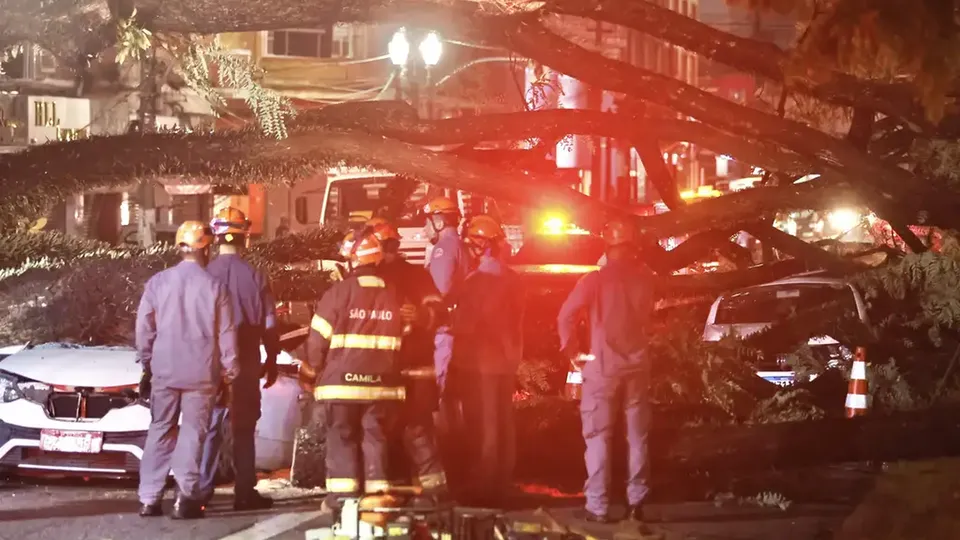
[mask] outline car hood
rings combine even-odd
[[[138,385],[141,374],[141,366],[136,360],[136,354],[133,349],[114,347],[41,346],[23,350],[0,360],[0,370],[36,381],[52,385],[83,387],[107,387]]]
[[[43,383],[54,385],[81,387],[110,387],[138,385],[143,367],[136,361],[136,352],[132,349],[120,347],[81,347],[65,345],[43,345],[28,349],[23,345],[0,348],[0,370]],[[297,361],[288,353],[281,350],[277,360],[278,365],[295,365]],[[264,360],[267,354],[261,345],[261,356]]]

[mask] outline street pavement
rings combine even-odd
[[[0,486],[0,540],[118,540],[125,539],[148,540],[220,540],[266,540],[318,516],[319,499],[301,493],[285,494],[280,489],[271,494],[280,499],[274,509],[261,512],[233,512],[229,489],[220,489],[208,509],[207,518],[193,521],[175,521],[166,517],[145,519],[137,516],[138,505],[135,483],[130,481],[32,478],[10,479]],[[164,509],[169,513],[172,494],[168,494]]]
[[[304,540],[307,531],[330,525],[329,516],[319,513],[319,493],[293,489],[283,479],[263,480],[258,488],[279,501],[272,510],[260,512],[232,512],[230,488],[220,488],[204,519],[193,521],[173,521],[166,517],[145,519],[135,515],[138,507],[135,483],[128,481],[26,478],[11,480],[0,486],[0,540],[116,540],[125,539],[148,540]],[[632,533],[628,523],[612,526],[593,526],[574,520],[573,509],[581,503],[578,499],[550,497],[531,502],[530,508],[549,507],[550,517],[573,532],[589,534],[592,538],[659,538],[663,540],[754,540],[776,538],[786,540],[821,540],[832,536],[856,505],[793,505],[786,509],[700,503],[651,505],[647,512],[656,536],[642,537]],[[544,523],[543,516],[529,510],[509,514],[516,521]],[[168,495],[166,510],[173,504]]]

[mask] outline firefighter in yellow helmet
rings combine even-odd
[[[228,289],[205,271],[214,238],[208,226],[198,221],[187,221],[180,226],[176,234],[176,243],[182,257],[182,262],[151,277],[146,284],[137,313],[136,348],[144,373],[140,387],[141,396],[149,397],[151,418],[140,469],[139,497],[141,504],[140,515],[145,517],[160,516],[162,512],[160,504],[168,475],[171,469],[179,489],[172,516],[179,519],[192,519],[204,516],[200,480],[201,457],[219,387],[224,383],[230,384],[238,375],[236,344],[237,334]]]
[[[439,197],[431,200],[424,208],[426,219],[426,232],[433,246],[426,260],[426,265],[437,288],[449,306],[449,297],[459,286],[466,274],[468,262],[458,231],[461,214],[455,202],[445,197]],[[438,387],[442,402],[444,398],[446,377],[453,354],[453,338],[448,325],[441,325],[437,330],[435,341],[434,362]],[[446,416],[454,416],[453,411],[444,407]]]
[[[348,259],[351,271],[344,280],[336,283],[325,293],[316,306],[307,343],[307,371],[316,374],[314,396],[317,401],[324,403],[326,419],[326,506],[338,512],[344,499],[390,491],[388,471],[388,442],[397,440],[398,422],[406,392],[400,373],[399,354],[406,324],[401,312],[403,304],[400,288],[381,277],[378,265],[383,258],[382,243],[370,228],[347,234],[340,253]]]
[[[201,481],[204,500],[209,500],[213,495],[221,450],[222,423],[229,420],[232,427],[232,453],[235,478],[234,509],[239,511],[265,509],[272,506],[272,499],[262,496],[256,491],[255,444],[255,429],[261,413],[260,379],[265,378],[264,388],[272,387],[277,377],[277,357],[280,351],[276,323],[275,302],[267,277],[241,257],[248,242],[250,222],[241,210],[229,207],[220,211],[210,223],[219,254],[207,267],[208,273],[226,287],[231,296],[235,322],[238,328],[238,343],[237,347],[239,374],[230,392],[226,392],[214,412],[210,431],[205,444]],[[265,361],[261,366],[261,342],[265,352]]]
[[[462,425],[459,439],[463,446],[459,454],[467,468],[459,476],[464,484],[463,504],[503,508],[504,499],[510,495],[515,453],[515,440],[512,399],[516,386],[516,373],[522,357],[522,324],[524,308],[524,292],[518,275],[503,262],[500,251],[506,248],[504,232],[499,222],[487,215],[477,215],[469,221],[464,232],[464,243],[476,261],[476,267],[466,278],[461,288],[454,296],[456,307],[452,320],[454,351],[449,378],[449,392],[457,401],[462,411]]]
[[[404,446],[408,451],[414,474],[424,494],[441,500],[448,499],[447,478],[437,449],[433,415],[438,409],[438,395],[433,362],[434,338],[436,326],[447,313],[440,296],[428,272],[422,266],[408,263],[399,251],[401,237],[398,230],[393,224],[382,218],[374,218],[366,223],[381,242],[385,257],[380,264],[381,276],[388,282],[395,283],[400,289],[407,307],[412,308],[407,320],[412,324],[411,332],[405,337],[400,357],[407,389],[407,400],[404,407],[403,422]]]

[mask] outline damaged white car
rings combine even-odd
[[[139,393],[140,367],[134,349],[121,347],[85,347],[67,344],[45,344],[0,348],[0,471],[8,473],[28,469],[70,474],[124,476],[137,474],[151,413]],[[290,466],[294,436],[300,422],[299,387],[293,358],[285,352],[277,359],[281,375],[272,387],[262,391],[262,413],[256,436],[257,468],[264,470],[274,470]],[[221,462],[221,476],[229,478],[232,461],[229,444],[225,444]],[[230,423],[225,421],[223,429],[229,431]],[[230,433],[224,433],[226,440],[230,440]]]

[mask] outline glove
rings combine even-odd
[[[301,362],[299,371],[298,372],[298,380],[300,385],[303,390],[312,393],[315,386],[317,375],[316,371],[307,362]]]
[[[152,389],[152,372],[148,369],[143,371],[139,383],[139,394],[141,399],[149,399]]]
[[[260,378],[265,379],[262,389],[268,389],[274,385],[278,376],[278,369],[276,357],[268,357],[265,363],[263,364]]]
[[[231,392],[231,385],[225,381],[222,381],[218,389],[216,404],[219,407],[224,408],[228,408],[230,404]]]
[[[418,314],[418,310],[416,305],[412,304],[404,304],[400,310],[401,318],[407,325],[411,325],[417,322]]]

